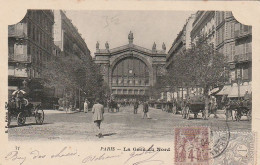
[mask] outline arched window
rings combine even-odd
[[[141,60],[137,58],[133,57],[128,57],[121,60],[117,63],[113,69],[112,76],[113,86],[119,86],[123,85],[126,86],[128,85],[133,86],[137,86],[141,85],[139,82],[146,80],[146,85],[150,86],[149,85],[149,70],[145,63]],[[113,83],[116,82],[118,83]]]

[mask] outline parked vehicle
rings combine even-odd
[[[231,117],[233,121],[234,117],[236,121],[240,121],[242,116],[247,116],[249,122],[252,118],[252,102],[249,100],[245,100],[241,99],[243,100],[230,100],[225,107],[226,113],[226,120]],[[233,112],[234,110],[234,114]]]
[[[14,100],[10,100],[7,104],[6,102],[7,118],[7,125],[9,128],[12,119],[15,118],[17,121],[17,125],[24,125],[27,117],[34,117],[36,122],[36,124],[42,124],[44,120],[44,112],[41,107],[41,103],[39,102],[29,102],[27,99],[23,98],[23,99],[21,102],[21,106],[20,108],[16,106],[16,104]]]
[[[188,100],[184,102],[184,106],[182,108],[182,116],[185,120],[185,118],[189,120],[191,118],[191,114],[194,114],[194,118],[197,118],[199,112],[200,113],[201,111],[203,119],[207,118],[206,117],[205,110],[205,101],[203,97],[204,96],[194,96],[188,99]]]

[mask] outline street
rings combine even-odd
[[[45,117],[43,125],[36,125],[34,117],[27,118],[25,126],[17,126],[15,119],[12,119],[11,125],[8,130],[9,140],[54,140],[91,141],[96,140],[100,141],[109,140],[127,140],[142,141],[146,140],[161,141],[173,140],[174,136],[174,127],[183,126],[209,126],[212,130],[216,131],[220,130],[225,131],[229,130],[232,131],[241,131],[245,132],[251,130],[251,122],[247,121],[247,117],[243,116],[240,122],[230,121],[226,122],[224,114],[218,111],[218,119],[213,118],[213,114],[208,120],[202,120],[200,113],[197,119],[193,119],[193,114],[191,120],[183,119],[180,114],[173,115],[172,113],[168,113],[158,109],[150,108],[149,111],[151,119],[142,119],[142,106],[139,107],[138,114],[133,114],[133,107],[127,107],[121,107],[119,112],[112,112],[108,113],[106,108],[104,115],[104,120],[101,125],[102,132],[104,136],[101,138],[96,137],[95,135],[91,112],[85,113],[81,112],[69,114],[61,111],[45,110]]]

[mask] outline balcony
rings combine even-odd
[[[9,65],[8,68],[8,74],[9,78],[25,78],[29,77],[29,70],[27,66],[23,65],[19,65],[13,66],[14,65]]]
[[[252,28],[250,27],[248,27],[243,29],[237,30],[235,32],[235,38],[237,39],[242,38],[247,36],[252,35]]]
[[[235,61],[233,62],[241,62],[252,61],[252,53],[250,52],[246,53],[237,55],[235,55],[233,60]]]
[[[9,25],[8,28],[8,37],[12,37],[23,38],[27,36],[27,24],[25,23],[20,23],[13,25]]]
[[[11,54],[9,54],[8,57],[8,61],[11,62],[18,62],[27,63],[31,63],[31,56],[30,55],[22,54],[17,55]]]

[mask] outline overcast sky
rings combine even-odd
[[[79,33],[81,33],[87,45],[91,52],[92,57],[96,49],[96,42],[99,41],[100,45],[100,49],[105,49],[105,42],[108,41],[110,48],[114,48],[120,46],[128,44],[128,35],[131,29],[134,35],[134,44],[150,49],[151,49],[154,42],[157,44],[157,49],[161,49],[161,46],[163,42],[166,44],[167,51],[168,51],[177,35],[180,31],[185,23],[187,18],[196,11],[189,11],[191,12],[183,11],[75,11],[67,10],[66,13],[67,17],[71,19],[73,24],[78,28]]]

